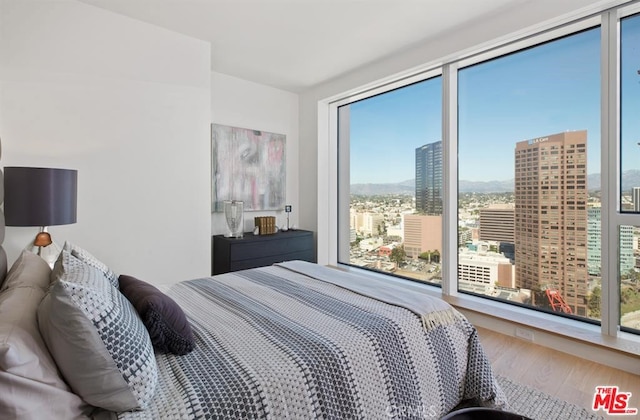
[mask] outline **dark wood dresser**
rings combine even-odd
[[[313,236],[313,232],[298,229],[267,235],[255,235],[251,233],[244,233],[244,238],[227,238],[222,235],[213,235],[212,240],[212,275],[270,265],[279,262],[294,260],[302,260],[312,262],[316,262]]]

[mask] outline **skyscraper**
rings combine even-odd
[[[575,314],[586,317],[586,298],[588,294],[587,253],[587,132],[583,130],[556,134],[534,139],[517,142],[515,152],[515,237],[516,287],[537,290],[556,289]],[[537,306],[543,302],[534,302]]]
[[[588,205],[588,225],[587,232],[588,236],[587,243],[587,265],[588,273],[593,276],[601,276],[601,252],[602,229],[601,222],[601,205],[600,203]]]
[[[443,191],[443,171],[442,148],[442,142],[439,141],[416,148],[415,155],[415,187],[416,209],[418,213],[429,215],[442,215],[443,208],[442,204],[443,200],[442,189]]]

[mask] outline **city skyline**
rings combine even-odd
[[[350,173],[339,173],[339,182],[346,181],[351,185],[350,214],[355,221],[360,215],[379,222],[377,229],[364,229],[365,224],[351,223],[349,264],[435,284],[442,282],[442,259],[457,258],[457,290],[586,318],[600,320],[600,295],[607,273],[602,272],[602,226],[600,174],[608,173],[620,175],[620,212],[637,211],[640,200],[640,120],[636,117],[640,104],[640,15],[620,20],[620,92],[610,92],[602,79],[601,28],[596,26],[506,55],[457,69],[454,79],[457,109],[451,111],[457,124],[451,139],[457,142],[455,153],[450,156],[442,127],[443,78],[438,76],[342,106],[338,142],[349,149],[340,165]],[[638,245],[640,226],[619,225],[620,325],[640,329],[640,323],[631,318],[640,311]],[[425,240],[442,240],[443,216],[433,214],[438,195],[434,183],[452,159],[457,159],[458,174],[448,181],[458,184],[458,230],[445,233],[451,241],[457,236],[458,253],[442,252],[442,244]],[[616,94],[620,140],[618,152],[608,153],[609,144],[616,144],[607,131],[601,143],[601,111],[608,115],[610,101],[602,101],[601,94]],[[431,146],[440,144],[442,164],[435,161],[436,153]],[[514,208],[500,212],[490,207],[508,204]],[[508,240],[508,227],[514,232]]]
[[[594,28],[561,39],[462,69],[458,72],[459,118],[459,180],[497,181],[513,179],[513,152],[518,141],[572,131],[587,130],[589,150],[587,169],[589,174],[600,173],[600,28]],[[441,113],[442,81],[439,76],[350,104],[351,184],[382,183],[397,183],[416,178],[412,168],[413,152],[418,147],[441,140]],[[621,131],[623,139],[640,138],[640,121],[633,117],[633,110],[640,108],[640,77],[637,72],[640,67],[640,56],[632,54],[633,47],[640,42],[640,20],[635,17],[634,21],[625,22],[622,47],[622,84],[639,92],[622,96]],[[634,141],[623,141],[622,170],[640,169],[640,150]],[[379,171],[380,167],[393,168],[393,172]],[[500,162],[500,165],[487,165],[486,162]]]

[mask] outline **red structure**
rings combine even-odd
[[[547,288],[546,290],[546,294],[549,301],[554,312],[561,312],[565,313],[572,314],[572,310],[566,303],[559,292],[555,289]]]

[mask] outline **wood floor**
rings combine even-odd
[[[573,403],[586,409],[591,410],[596,386],[609,385],[617,385],[621,391],[632,393],[630,407],[640,409],[640,376],[635,375],[580,358],[576,357],[519,339],[501,334],[482,328],[478,328],[480,339],[496,374],[506,377],[516,382],[528,385],[556,397]],[[640,414],[638,417],[630,416],[616,416],[621,419],[640,418]]]

